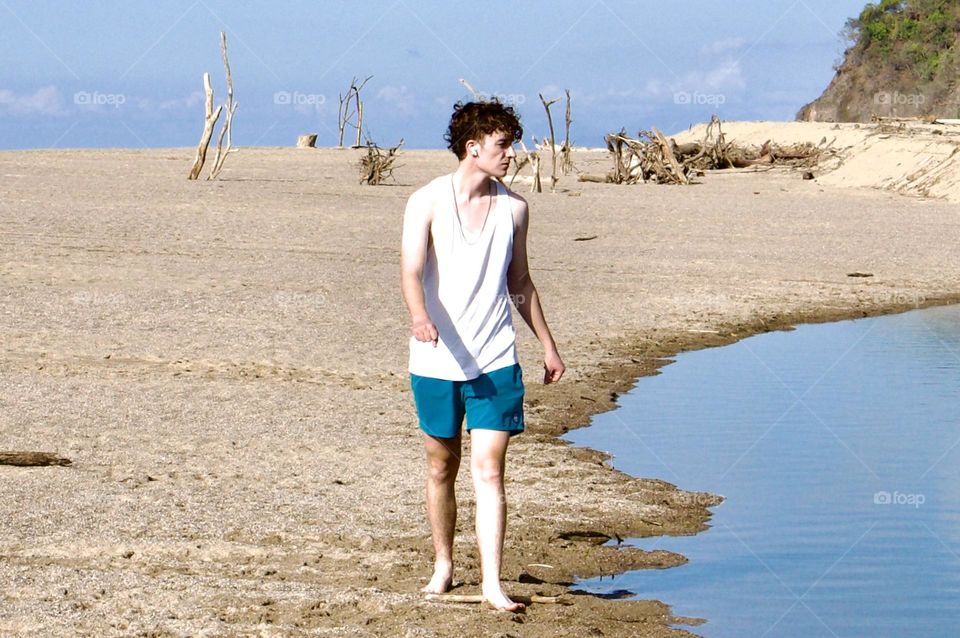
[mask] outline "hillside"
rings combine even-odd
[[[960,88],[957,83],[958,65],[957,55],[960,38],[960,0],[883,0],[878,3],[868,3],[859,16],[848,21],[844,35],[850,43],[832,81],[822,95],[799,111],[797,119],[803,121],[854,122],[869,122],[873,116],[890,117],[932,116],[942,118],[960,118]]]

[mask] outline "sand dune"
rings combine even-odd
[[[877,188],[922,197],[940,198],[960,203],[960,124],[925,124],[913,122],[899,124],[839,124],[812,122],[726,122],[722,126],[728,141],[759,146],[768,140],[783,144],[804,143],[823,144],[839,151],[837,158],[824,164],[817,172],[819,182],[836,186]],[[703,139],[706,125],[700,125],[675,136],[679,143]]]

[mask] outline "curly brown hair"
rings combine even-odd
[[[523,131],[518,115],[512,107],[504,105],[496,99],[486,101],[458,102],[454,107],[447,132],[444,136],[449,148],[460,160],[466,156],[466,141],[471,140],[480,141],[486,135],[503,132],[512,137],[515,142],[522,139]]]

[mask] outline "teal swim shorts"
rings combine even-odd
[[[427,435],[438,438],[454,438],[460,432],[464,416],[467,420],[467,430],[483,429],[509,432],[511,436],[518,434],[524,430],[523,411],[524,389],[520,364],[510,366],[482,374],[477,378],[465,381],[452,381],[411,374],[411,383],[421,430]]]

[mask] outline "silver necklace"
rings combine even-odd
[[[493,195],[488,192],[488,207],[481,228],[476,237],[473,241],[468,240],[465,233],[457,201],[457,194],[454,182],[454,177],[451,173],[451,186],[453,194],[453,198],[455,207],[455,212],[461,236],[464,242],[469,245],[473,245],[477,243],[482,235],[486,226],[492,206]]]

